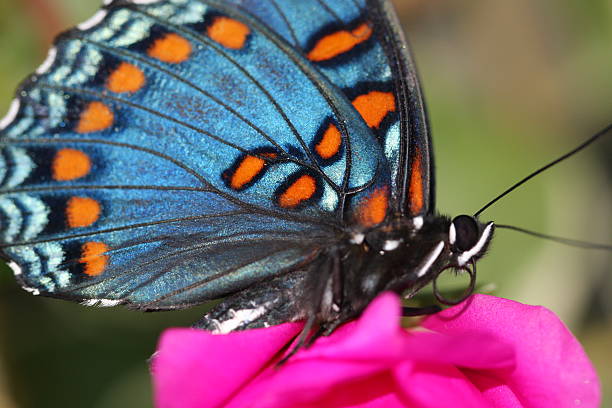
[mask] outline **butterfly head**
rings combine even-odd
[[[481,258],[487,250],[492,238],[494,230],[494,222],[483,223],[479,222],[475,217],[467,215],[461,215],[454,218],[449,225],[448,236],[448,244],[452,253],[452,266],[463,267]]]
[[[453,219],[441,216],[430,216],[398,219],[372,229],[366,233],[353,235],[351,242],[353,254],[346,258],[353,260],[357,264],[347,265],[343,268],[346,274],[344,278],[343,293],[344,304],[338,309],[343,309],[347,312],[357,313],[381,292],[390,290],[401,294],[407,298],[414,296],[419,290],[431,282],[435,282],[439,275],[447,269],[468,272],[472,278],[469,293],[472,291],[475,278],[474,264],[487,250],[493,236],[494,226],[493,222],[483,223],[474,217],[461,214]],[[436,295],[442,303],[453,303],[440,296]]]

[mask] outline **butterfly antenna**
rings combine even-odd
[[[506,229],[519,232],[536,237],[541,238],[562,244],[579,248],[612,251],[612,245],[608,245],[588,242],[549,235],[545,234],[510,225],[495,224],[495,228]]]
[[[603,136],[609,133],[612,129],[612,123],[572,150],[560,157],[535,171],[530,174],[529,175],[513,185],[488,203],[475,213],[473,217],[477,217],[494,204],[530,180],[552,167],[579,152]]]

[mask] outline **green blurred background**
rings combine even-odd
[[[395,0],[417,58],[433,125],[438,175],[438,203],[440,211],[448,214],[471,213],[522,176],[565,152],[612,120],[612,2],[608,0]],[[0,269],[0,408],[60,407],[64,408],[151,407],[147,359],[154,350],[157,337],[166,326],[188,326],[202,314],[202,309],[168,313],[146,314],[118,309],[107,310],[87,308],[66,302],[34,297],[18,288],[5,265]],[[568,248],[506,231],[498,231],[491,254],[479,264],[480,281],[496,294],[527,303],[544,305],[555,311],[580,339],[598,369],[606,395],[604,405],[612,408],[612,280],[611,253]],[[612,242],[612,137],[543,175],[487,212],[483,218],[530,228],[543,232],[606,243]],[[0,111],[7,111],[15,85],[43,61],[49,42],[57,32],[90,16],[98,6],[99,0],[0,0]]]

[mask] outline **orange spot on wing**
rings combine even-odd
[[[233,189],[239,190],[252,181],[264,168],[266,163],[264,159],[253,156],[247,156],[241,162],[233,174],[231,178],[230,184]]]
[[[148,51],[148,55],[159,60],[164,62],[177,64],[186,61],[190,56],[192,52],[192,45],[186,38],[174,33],[170,33],[156,40]]]
[[[209,37],[218,43],[230,49],[239,49],[243,48],[250,33],[249,27],[243,23],[227,17],[217,17],[208,28],[207,31]]]
[[[77,133],[90,133],[104,130],[112,126],[114,119],[114,115],[110,108],[102,102],[95,101],[88,104],[84,111],[81,113],[79,122],[76,128]]]
[[[361,202],[357,211],[358,223],[365,227],[372,227],[383,222],[386,217],[389,204],[388,192],[388,188],[378,188]]]
[[[416,215],[422,212],[424,205],[424,196],[422,162],[422,156],[420,150],[416,149],[415,157],[412,164],[409,191],[409,197],[411,214]]]
[[[342,140],[341,134],[337,127],[333,124],[330,125],[323,135],[322,139],[319,143],[315,145],[315,150],[319,155],[322,159],[328,159],[332,157],[337,154],[341,146]]]
[[[368,125],[372,128],[378,128],[385,117],[388,113],[396,111],[396,103],[393,93],[387,92],[373,91],[366,94],[358,96],[353,102],[353,106],[361,115]]]
[[[320,39],[316,44],[313,49],[309,52],[307,56],[311,61],[318,62],[329,60],[335,57],[351,50],[356,46],[368,40],[371,36],[373,32],[371,27],[367,23],[363,23],[352,31],[342,30],[328,35]]]
[[[91,161],[88,155],[81,151],[67,148],[58,151],[55,156],[52,163],[52,176],[55,181],[67,181],[77,179],[86,176],[91,171]]]
[[[302,175],[285,190],[279,197],[278,202],[281,207],[286,208],[292,208],[296,207],[314,196],[317,188],[316,181],[311,175]]]
[[[145,82],[145,75],[139,68],[129,63],[122,62],[112,73],[109,77],[106,85],[109,90],[116,93],[135,92],[141,89]]]
[[[264,169],[268,163],[261,157],[272,159],[278,156],[276,153],[259,153],[260,157],[251,155],[246,156],[239,164],[234,172],[230,175],[226,173],[222,176],[225,178],[230,178],[230,187],[236,190],[240,190],[255,179]]]
[[[73,228],[88,227],[95,223],[99,219],[101,212],[101,205],[95,200],[90,198],[78,197],[71,197],[67,204],[66,213],[69,228]]]
[[[107,267],[109,256],[104,254],[108,252],[109,249],[107,245],[101,242],[86,242],[81,249],[81,257],[78,261],[84,265],[84,274],[91,276],[98,276],[102,274]]]

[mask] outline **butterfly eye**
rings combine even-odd
[[[451,238],[454,234],[454,246],[461,251],[467,251],[475,246],[479,239],[479,228],[477,222],[473,217],[465,215],[461,215],[454,218],[451,225],[451,233],[450,231]]]

